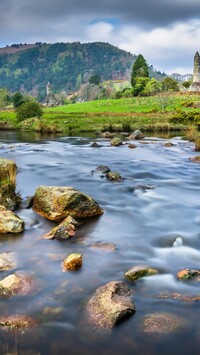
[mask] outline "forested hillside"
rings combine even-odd
[[[75,43],[57,43],[53,44],[39,43],[32,45],[13,45],[0,50],[0,87],[4,87],[13,92],[18,91],[22,91],[33,94],[41,99],[45,96],[47,82],[50,82],[55,93],[62,91],[73,91],[83,82],[87,82],[92,74],[99,74],[102,80],[119,79],[124,79],[129,77],[129,72],[136,57],[129,53],[119,49],[107,43],[96,42],[83,44],[77,42]]]

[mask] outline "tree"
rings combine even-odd
[[[169,77],[166,77],[162,82],[162,86],[164,91],[179,91],[179,87],[177,81]]]
[[[192,82],[192,80],[188,80],[183,82],[182,81],[182,85],[187,89],[191,86]]]
[[[18,121],[22,121],[28,118],[34,117],[38,117],[39,118],[42,116],[43,112],[43,111],[39,103],[35,101],[29,101],[22,104],[16,108],[16,113]]]
[[[137,78],[142,77],[149,77],[149,73],[148,68],[146,61],[142,55],[140,54],[139,54],[134,64],[133,64],[131,76],[131,85],[134,87],[136,83]]]
[[[89,83],[92,84],[99,85],[101,80],[101,79],[100,75],[96,74],[95,74],[91,76],[89,80]]]
[[[0,88],[0,107],[1,109],[4,108],[9,105],[10,101],[10,99],[9,94],[7,90],[3,88]]]
[[[154,78],[151,78],[147,83],[143,91],[143,94],[146,95],[153,95],[157,93],[162,91],[162,83]]]
[[[133,94],[134,96],[138,96],[139,94],[143,94],[143,92],[149,80],[149,78],[147,77],[137,77],[135,81],[135,84],[133,88]]]
[[[14,107],[16,108],[22,104],[26,102],[25,101],[24,97],[20,92],[16,92],[13,96],[12,99]]]
[[[83,81],[82,74],[80,74],[77,76],[76,85],[76,86],[77,91],[80,87]]]

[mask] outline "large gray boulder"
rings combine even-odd
[[[97,289],[94,295],[90,299],[87,304],[86,308],[89,322],[94,328],[98,328],[102,329],[109,330],[123,319],[133,314],[136,309],[134,304],[132,301],[132,292],[129,288],[124,282],[116,281],[112,281]]]
[[[71,187],[47,186],[41,186],[36,189],[34,197],[33,207],[34,211],[38,213],[49,220],[60,221],[64,219],[69,215],[74,218],[83,218],[90,217],[103,214],[103,211],[95,200],[91,197]]]

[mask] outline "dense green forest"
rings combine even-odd
[[[62,91],[74,91],[77,87],[77,79],[79,86],[81,82],[87,82],[92,74],[96,74],[100,75],[102,80],[118,79],[124,79],[131,67],[136,57],[125,51],[119,49],[107,43],[90,43],[82,44],[78,42],[76,43],[62,43],[48,44],[36,43],[34,47],[25,49],[22,45],[22,50],[12,53],[0,52],[0,87],[4,87],[13,92],[18,91],[23,91],[34,94],[40,98],[44,97],[47,82],[51,83],[55,93]]]
[[[63,91],[68,92],[76,90],[83,83],[87,83],[92,75],[99,75],[102,80],[125,79],[129,79],[131,69],[133,64],[137,57],[123,50],[117,48],[107,43],[98,42],[81,44],[80,42],[70,43],[61,43],[49,44],[37,42],[35,45],[13,45],[0,50],[0,87],[6,88],[12,92],[20,91],[31,94],[41,100],[43,100],[46,94],[46,83],[50,82],[55,93]],[[158,72],[152,73],[158,76]]]

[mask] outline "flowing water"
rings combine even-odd
[[[175,144],[171,148],[164,147],[165,139],[148,139],[149,144],[135,143],[139,146],[132,150],[126,145],[119,147],[111,147],[109,141],[101,138],[95,139],[88,137],[60,137],[43,140],[37,137],[8,132],[0,132],[1,156],[15,161],[18,167],[17,190],[24,196],[33,195],[36,188],[41,185],[72,186],[92,196],[104,210],[104,214],[99,217],[88,219],[78,228],[76,236],[67,241],[43,240],[40,236],[50,230],[56,224],[43,218],[30,209],[18,210],[17,214],[25,221],[26,227],[23,234],[0,236],[0,252],[15,251],[18,256],[18,265],[15,271],[25,271],[36,278],[40,285],[40,290],[36,295],[1,299],[0,304],[1,316],[12,314],[26,314],[39,320],[41,325],[29,333],[15,335],[4,332],[0,334],[0,353],[56,355],[71,354],[138,354],[144,355],[199,354],[200,330],[200,304],[196,302],[187,302],[177,299],[162,299],[157,296],[163,293],[176,293],[186,296],[199,296],[200,280],[179,281],[176,276],[178,271],[185,268],[200,269],[200,166],[190,161],[190,157],[195,155],[193,144],[175,137],[170,140]],[[116,327],[108,334],[98,333],[91,329],[85,321],[84,307],[87,300],[97,288],[112,280],[125,281],[134,292],[133,300],[136,306],[136,313]],[[182,319],[182,326],[177,331],[167,334],[146,334],[143,327],[144,317],[149,313],[173,313]],[[124,273],[133,266],[143,264],[159,269],[158,275],[143,278],[133,283],[125,280]],[[76,272],[62,272],[61,264],[65,257],[74,251],[83,254],[83,265],[81,270]],[[109,166],[112,171],[118,171],[125,179],[122,183],[112,183],[91,171],[101,164]],[[117,247],[113,253],[89,248],[96,242],[114,243]],[[174,242],[178,237],[182,238],[183,245],[173,246]],[[94,140],[100,143],[102,148],[92,148],[91,144]],[[153,189],[135,188],[139,185],[150,185]],[[1,272],[2,279],[12,272]]]

